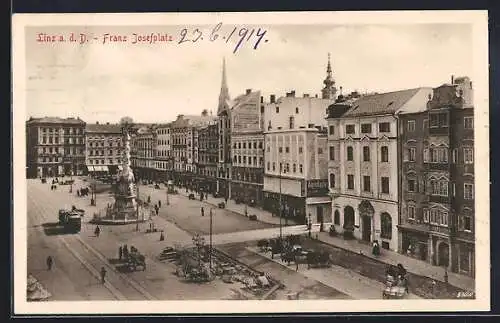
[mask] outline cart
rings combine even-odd
[[[128,256],[126,260],[126,265],[129,271],[136,271],[139,266],[144,271],[146,268],[145,257],[141,254],[137,252],[131,252]]]
[[[403,279],[398,282],[395,278],[391,276],[387,276],[386,282],[385,284],[385,288],[382,294],[384,300],[385,299],[402,299],[405,297],[406,293],[406,280]]]

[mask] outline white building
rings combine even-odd
[[[157,178],[161,180],[167,180],[171,178],[172,167],[171,156],[171,127],[170,122],[166,124],[161,124],[157,126],[156,131],[157,136],[156,137],[157,142],[156,147],[156,154],[155,165],[157,173]]]
[[[400,111],[418,106],[425,105],[429,91],[425,88],[412,89],[380,94],[366,95],[347,105],[338,103],[330,107],[328,119],[329,186],[332,199],[333,222],[338,232],[351,232],[355,238],[368,242],[378,240],[383,248],[397,250],[399,206],[399,182],[398,121],[395,115]]]

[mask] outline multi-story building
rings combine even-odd
[[[96,123],[86,125],[85,141],[86,145],[86,153],[85,158],[88,171],[91,174],[101,173],[116,174],[121,167],[123,150],[122,137],[122,129],[121,125],[107,123],[103,124]]]
[[[200,186],[204,191],[212,194],[217,191],[217,172],[218,150],[218,128],[217,121],[213,120],[207,126],[201,127],[198,131],[198,169],[198,174],[202,179]]]
[[[399,208],[398,175],[399,170],[398,147],[399,128],[396,114],[425,106],[427,97],[431,92],[431,88],[419,88],[407,90],[362,96],[347,104],[339,102],[329,107],[328,130],[329,187],[332,198],[333,223],[338,231],[344,231],[365,242],[379,241],[384,249],[398,250],[397,244]]]
[[[156,134],[157,138],[156,151],[155,166],[157,174],[156,178],[161,181],[164,181],[172,179],[173,165],[173,161],[171,153],[171,124],[170,123],[166,124],[161,124],[156,127]]]
[[[198,129],[205,126],[216,120],[212,117],[208,113],[205,109],[201,115],[178,115],[177,119],[171,123],[171,134],[172,150],[174,165],[174,179],[179,185],[195,188],[198,182],[203,179],[196,176],[197,172],[198,158]]]
[[[227,83],[226,68],[225,60],[223,60],[222,75],[221,90],[219,96],[219,100],[217,113],[218,121],[218,132],[219,136],[218,149],[219,149],[218,158],[217,187],[217,194],[220,196],[224,196],[227,200],[231,195],[231,186],[230,184],[231,178],[231,113],[230,108],[232,107],[232,103],[230,99]]]
[[[447,267],[451,271],[474,276],[475,272],[474,191],[474,115],[472,82],[466,77],[452,79],[451,84],[446,84],[434,89],[427,104],[420,108],[400,114],[402,166],[401,179],[401,222],[399,228],[399,250],[403,253],[435,265]]]
[[[261,203],[262,199],[264,167],[264,151],[263,119],[262,98],[259,91],[252,92],[251,89],[247,89],[245,94],[238,96],[234,101],[230,113],[232,121],[231,130],[231,142],[232,167],[231,184],[231,198],[247,203],[253,202],[257,204]]]
[[[157,139],[156,138],[157,134],[154,126],[141,127],[132,138],[131,151],[131,164],[137,179],[150,180],[155,180],[156,170],[155,160]]]
[[[26,123],[26,163],[27,177],[32,178],[50,176],[73,175],[80,175],[86,172],[85,161],[85,122],[77,118],[42,117],[44,118],[30,118]]]
[[[306,94],[301,97],[296,97],[293,90],[277,100],[274,95],[270,95],[270,102],[264,105],[264,126],[265,159],[263,208],[276,214],[281,214],[300,223],[315,222],[320,223],[329,222],[331,210],[331,200],[328,194],[328,172],[327,143],[325,111],[336,99],[335,81],[333,80],[330,59],[328,59],[327,73],[321,98],[310,96]]]

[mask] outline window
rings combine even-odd
[[[458,151],[456,148],[452,150],[452,161],[453,163],[457,163],[458,155]]]
[[[407,149],[407,160],[411,162],[414,162],[415,161],[416,149],[417,148],[412,147]]]
[[[335,148],[334,146],[330,146],[329,149],[329,159],[333,161],[334,159],[335,161]]]
[[[329,175],[330,179],[330,188],[335,188],[335,174],[332,173]]]
[[[370,176],[363,176],[363,191],[368,192],[370,192],[371,191]]]
[[[263,148],[263,143],[261,142],[260,141],[258,146],[260,150],[261,149]]]
[[[323,152],[322,148],[320,147],[318,147],[318,154],[322,154]]]
[[[414,220],[415,218],[415,206],[411,205],[409,206],[408,207],[408,219]]]
[[[382,177],[381,179],[382,189],[382,193],[387,194],[389,194],[389,178],[387,177]]]
[[[446,180],[431,180],[431,193],[432,195],[443,196],[448,196],[448,181]]]
[[[293,173],[296,173],[297,168],[296,170],[296,164],[293,164]]]
[[[276,164],[274,161],[272,164],[272,170],[275,171],[276,169]]]
[[[347,160],[349,161],[353,161],[353,147],[349,146],[347,148]]]
[[[300,108],[296,107],[295,112],[297,115],[299,113],[299,109]]]
[[[330,125],[329,128],[329,135],[333,135],[334,133],[335,127],[332,125]]]
[[[430,162],[435,163],[447,163],[448,161],[448,148],[444,147],[441,147],[437,148],[433,148],[429,149],[430,157]],[[424,162],[425,160],[425,152],[426,154],[425,149],[424,152]]]
[[[352,124],[348,125],[346,125],[346,134],[354,134],[355,132],[355,126]]]
[[[347,189],[353,190],[354,188],[354,175],[347,175]]]
[[[429,161],[429,149],[425,148],[423,151],[423,157],[424,163],[428,163]]]
[[[276,106],[276,113],[279,113],[279,106]]]
[[[423,215],[424,223],[429,223],[429,210],[426,208],[424,208],[423,211]]]
[[[407,123],[407,131],[410,132],[414,132],[415,130],[416,124],[415,120],[408,120]]]
[[[267,148],[267,152],[270,152],[270,146],[268,144]]]
[[[474,193],[473,184],[469,183],[465,183],[464,186],[464,199],[469,200],[475,199],[474,198]]]
[[[434,113],[430,114],[430,127],[433,128],[444,127],[448,127],[448,115],[445,111],[445,113]]]
[[[391,216],[387,213],[382,213],[381,216],[381,237],[385,239],[391,239],[392,237],[392,220]]]
[[[285,147],[285,152],[288,153],[289,153],[289,147]]]
[[[361,124],[361,132],[365,134],[373,132],[372,131],[372,124]]]
[[[279,153],[282,153],[283,150],[282,147],[279,147]]]
[[[300,155],[303,151],[303,148],[301,147],[299,147],[298,151]]]
[[[461,215],[460,219],[461,221],[460,226],[461,230],[469,232],[473,231],[472,230],[472,218],[469,213]]]
[[[368,162],[370,161],[370,150],[368,146],[363,146],[363,161]]]
[[[301,163],[299,166],[299,173],[303,173],[303,166]]]
[[[289,129],[294,129],[294,118],[295,117],[291,116],[289,118]]]
[[[448,226],[448,212],[442,210],[436,209],[431,209],[430,212],[430,218],[429,222],[433,224],[435,224],[443,226]]]
[[[379,123],[379,132],[382,133],[386,133],[390,132],[390,123],[388,122],[381,122],[383,123]]]
[[[408,191],[411,192],[415,192],[416,190],[416,181],[413,179],[409,179],[408,182]]]
[[[464,163],[467,164],[473,164],[474,160],[473,148],[464,148]]]
[[[388,146],[382,146],[381,149],[381,162],[388,162]]]
[[[464,117],[464,129],[473,129],[474,127],[473,121],[473,117]]]

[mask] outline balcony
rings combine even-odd
[[[450,204],[450,198],[447,196],[429,195],[429,201],[435,203],[446,204]]]
[[[427,162],[426,164],[428,168],[428,169],[432,170],[445,171],[449,171],[450,167],[449,168],[449,163],[431,163]]]
[[[474,242],[475,240],[475,236],[473,232],[469,231],[458,231],[457,234],[457,238],[468,241],[469,242]]]
[[[430,224],[430,231],[446,235],[450,235],[450,228],[434,224]]]

